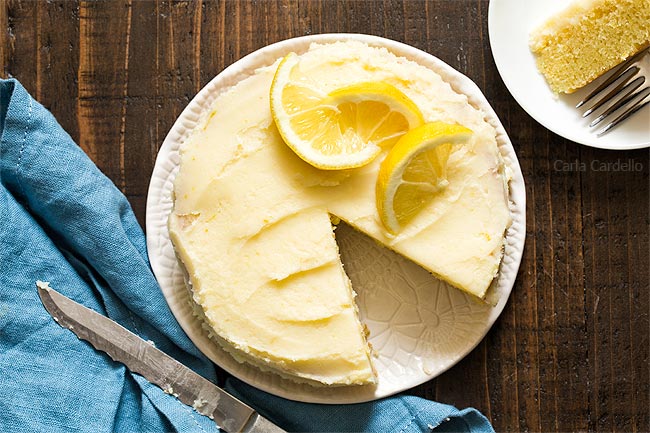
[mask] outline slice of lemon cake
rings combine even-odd
[[[330,385],[370,384],[376,381],[364,328],[359,319],[353,290],[340,260],[330,216],[337,217],[391,249],[417,263],[445,281],[481,299],[497,274],[503,250],[504,234],[510,222],[505,168],[496,143],[495,130],[484,120],[485,114],[471,106],[464,95],[457,94],[433,71],[382,49],[351,41],[311,46],[289,70],[290,83],[300,83],[301,90],[285,85],[279,103],[294,114],[302,112],[295,103],[304,95],[318,99],[339,89],[353,89],[379,100],[378,105],[340,108],[335,111],[358,120],[343,120],[383,142],[364,166],[333,170],[318,169],[301,158],[284,142],[271,113],[270,91],[279,62],[261,69],[217,97],[213,109],[182,147],[180,169],[175,181],[174,208],[169,220],[170,235],[178,257],[188,271],[193,295],[217,341],[237,359],[297,381]],[[387,230],[377,209],[376,186],[381,163],[397,137],[393,128],[402,128],[390,113],[412,109],[409,103],[381,105],[382,97],[394,92],[386,87],[360,85],[379,81],[397,89],[416,105],[424,121],[463,125],[471,131],[464,144],[447,148],[446,183],[418,213],[401,222],[397,230]],[[313,106],[299,115],[302,123],[310,121],[308,112],[327,120],[324,106]],[[317,121],[312,128],[324,127]]]
[[[589,83],[602,74],[637,52],[650,42],[650,0],[580,0],[572,2],[567,8],[550,18],[530,34],[530,49],[536,56],[537,65],[553,91],[557,93],[571,93]]]

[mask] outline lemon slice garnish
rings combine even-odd
[[[270,97],[271,112],[276,125],[284,141],[297,155],[310,164],[321,169],[343,169],[359,167],[369,163],[385,148],[392,145],[409,130],[423,123],[422,115],[414,102],[392,85],[381,82],[362,82],[325,93],[316,88],[309,80],[302,79],[299,68],[299,56],[291,52],[280,62],[271,86]]]
[[[472,131],[462,126],[440,122],[432,122],[417,127],[402,136],[390,151],[380,165],[376,187],[376,204],[381,221],[390,233],[397,234],[429,203],[436,193],[447,185],[447,161],[452,149],[452,145],[466,143],[472,135]]]

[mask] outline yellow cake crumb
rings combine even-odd
[[[576,0],[562,11],[547,20],[530,34],[530,49],[536,56],[537,66],[546,79],[552,90],[557,93],[571,93],[589,83],[650,43],[650,0]]]

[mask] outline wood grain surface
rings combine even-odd
[[[3,77],[15,77],[56,116],[65,129],[127,196],[141,224],[144,220],[147,187],[157,151],[177,116],[200,88],[224,68],[254,50],[277,41],[301,35],[332,32],[360,32],[392,38],[431,53],[473,79],[487,96],[509,133],[521,163],[527,190],[527,240],[519,276],[507,308],[483,342],[463,361],[439,377],[408,392],[461,407],[474,406],[487,415],[498,431],[532,431],[555,432],[592,431],[650,432],[649,150],[616,152],[588,148],[558,137],[535,122],[513,100],[496,71],[487,36],[487,0],[409,1],[180,1],[0,1],[0,54]],[[599,164],[632,161],[634,169],[598,169]]]

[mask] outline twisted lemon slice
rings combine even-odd
[[[396,234],[434,197],[436,192],[447,185],[446,167],[452,144],[465,143],[471,137],[472,131],[462,126],[438,122],[426,123],[406,133],[395,145],[382,162],[379,170],[376,187],[377,208],[381,221],[389,232]]]
[[[390,146],[409,130],[423,123],[422,115],[414,102],[392,85],[381,82],[363,82],[344,87],[324,94],[307,80],[302,79],[299,69],[299,57],[294,53],[290,53],[280,63],[273,80],[270,93],[270,103],[273,119],[284,141],[301,158],[315,167],[323,169],[344,169],[358,167],[368,164],[381,152],[382,147]]]

